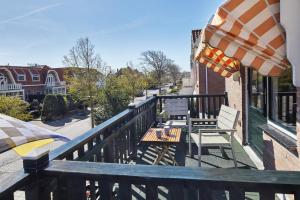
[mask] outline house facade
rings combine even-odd
[[[31,66],[27,67],[19,66],[0,66],[0,95],[11,96],[18,96],[25,100],[30,100],[35,96],[49,94],[66,94],[66,86],[63,75],[64,75],[64,68],[51,68],[45,65],[43,66]]]
[[[221,94],[225,92],[225,81],[224,77],[222,77],[213,72],[213,70],[201,63],[197,62],[194,58],[196,54],[196,52],[200,43],[201,29],[195,29],[197,30],[192,30],[191,41],[191,54],[190,58],[191,72],[192,83],[194,84],[194,94]]]
[[[297,11],[300,6],[300,1],[290,1],[272,1],[272,4],[267,5],[272,7],[273,17],[268,19],[265,24],[259,27],[259,23],[251,25],[258,26],[253,32],[261,35],[261,40],[269,41],[274,51],[279,51],[276,56],[281,55],[289,60],[291,67],[287,68],[275,75],[280,70],[268,62],[276,63],[277,60],[272,60],[272,52],[256,50],[256,53],[266,54],[266,61],[258,59],[253,56],[251,62],[247,61],[246,52],[243,48],[227,38],[226,42],[220,38],[215,39],[210,24],[208,26],[207,41],[214,41],[210,43],[221,48],[223,52],[234,55],[234,58],[242,57],[239,69],[231,76],[225,77],[225,90],[228,94],[228,98],[230,106],[241,111],[237,127],[238,131],[236,137],[243,145],[250,147],[262,164],[264,169],[300,171],[300,90],[299,67],[300,63],[299,56],[294,55],[299,51],[299,42],[297,38],[300,29],[296,21]],[[238,11],[238,3],[234,4],[236,8],[229,3],[217,10],[221,13],[224,9],[233,9],[236,14],[243,11]],[[242,24],[236,23],[240,28],[233,27],[229,30],[231,34],[237,34],[242,33]],[[285,33],[274,39],[277,28]],[[250,16],[260,12],[252,12],[243,21],[251,20]],[[287,42],[278,39],[283,36],[286,34]],[[273,25],[268,33],[268,25]],[[244,65],[245,61],[249,62],[246,68]],[[198,83],[201,77],[197,77]],[[263,17],[258,15],[252,18],[258,17]],[[213,19],[212,24],[217,21]],[[284,44],[278,43],[283,41]],[[262,18],[260,22],[264,22]]]

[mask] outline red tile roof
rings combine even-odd
[[[50,68],[50,67],[46,65],[38,66],[1,66],[0,64],[0,68],[5,68],[9,70],[12,74],[16,83],[19,83],[24,85],[28,85],[45,84],[47,75],[50,70],[56,71],[59,77],[60,81],[64,81],[64,68]],[[24,81],[18,81],[17,77],[19,74],[23,74],[26,76],[26,80]],[[32,76],[32,75],[36,75],[34,74],[39,74],[40,76],[40,80],[38,81],[33,81]]]

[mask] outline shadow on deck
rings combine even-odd
[[[179,166],[187,167],[191,167],[198,168],[198,163],[197,148],[195,144],[192,145],[193,158],[188,155],[188,140],[187,131],[183,130],[181,141],[178,145],[171,146],[169,149],[171,156],[175,156],[175,159]],[[219,148],[203,148],[202,163],[202,167],[215,168],[234,168],[234,164],[231,153],[230,149],[224,149],[225,152],[223,156]],[[135,162],[130,162],[133,164],[139,164],[152,165],[157,157],[157,153],[154,146],[149,146],[141,144],[139,147],[138,154],[137,158]],[[234,147],[238,164],[238,168],[252,169],[255,170],[256,168],[254,164],[249,157],[240,144],[236,140],[234,143]],[[176,188],[169,188],[158,186],[158,199],[167,200],[172,199],[176,199]],[[145,185],[132,185],[133,196],[132,199],[143,200],[146,196]],[[212,195],[212,199],[221,200],[225,199],[229,199],[228,194],[223,191],[214,191]],[[187,199],[197,199],[197,191],[190,189],[192,190],[185,191],[184,195],[190,197]],[[163,160],[158,164],[163,165],[173,165],[172,160],[166,154]],[[246,199],[259,199],[259,195],[255,193],[246,193]]]

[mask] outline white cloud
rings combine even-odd
[[[0,20],[0,24],[5,24],[16,21],[20,20],[24,18],[29,17],[38,13],[41,13],[52,8],[56,7],[61,5],[61,3],[55,3],[57,4],[53,4],[41,7],[38,8],[26,13],[22,15],[17,16],[10,18],[2,20]]]

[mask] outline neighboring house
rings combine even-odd
[[[238,132],[237,137],[244,145],[248,145],[256,153],[263,164],[265,169],[300,171],[300,78],[299,80],[300,64],[299,53],[300,47],[298,37],[300,32],[300,28],[297,22],[298,10],[300,6],[300,1],[272,1],[272,8],[273,16],[265,15],[256,15],[257,11],[251,11],[255,22],[254,27],[259,26],[263,29],[256,28],[253,32],[257,31],[261,36],[260,40],[266,39],[265,43],[272,47],[277,56],[282,54],[282,57],[274,59],[271,53],[266,50],[262,51],[263,48],[256,48],[256,53],[259,52],[259,55],[268,55],[265,60],[260,57],[250,57],[252,54],[247,51],[233,41],[229,41],[222,38],[218,38],[210,31],[213,29],[207,29],[206,41],[225,52],[230,56],[234,55],[234,59],[240,57],[239,61],[244,62],[248,61],[249,65],[245,67],[241,64],[239,69],[230,77],[225,78],[226,91],[228,94],[229,105],[241,111],[237,126]],[[233,32],[238,29],[230,28],[228,35],[231,36],[236,33],[244,33],[240,30],[242,25],[230,21],[229,24],[218,22],[225,27],[236,24],[239,25],[239,32]],[[288,62],[278,62],[279,59],[284,59],[287,57],[293,67],[284,69],[280,64]],[[209,81],[215,82],[215,78],[209,77]],[[221,72],[216,69],[216,75],[220,76]],[[270,22],[266,25],[260,25],[265,21]],[[243,34],[239,34],[236,39],[239,35],[239,39],[243,38]],[[239,45],[248,43],[240,41]],[[242,10],[234,13],[244,12]],[[229,5],[224,3],[224,7]],[[283,26],[286,30],[281,30]],[[284,72],[279,73],[279,69]],[[287,40],[285,40],[285,33]],[[197,80],[202,79],[198,77]]]
[[[66,94],[66,87],[63,76],[64,72],[64,68],[51,68],[48,66],[44,65],[42,66],[32,66],[28,67],[16,66],[0,66],[0,95],[11,96],[18,96],[25,100],[29,100],[33,96],[48,94]]]
[[[200,43],[201,29],[195,29],[197,30],[192,30],[191,43],[191,55],[190,60],[192,76],[192,81],[194,85],[194,94],[221,94],[225,92],[225,79],[215,73],[209,68],[205,65],[198,62],[194,59],[199,43]]]

